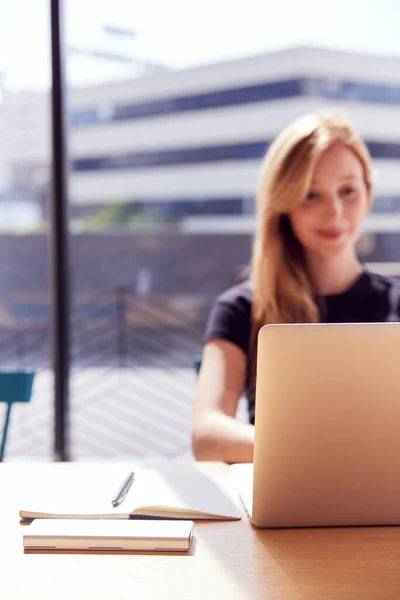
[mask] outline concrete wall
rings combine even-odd
[[[241,269],[248,265],[251,253],[252,238],[251,234],[201,234],[153,231],[136,233],[102,233],[73,235],[70,240],[72,288],[77,295],[93,295],[111,291],[122,285],[135,289],[144,269],[150,272],[151,283],[150,288],[152,294],[196,296],[200,298],[211,298],[233,283]],[[2,235],[0,239],[0,294],[44,294],[50,291],[49,263],[51,248],[47,235],[12,236]],[[376,235],[362,259],[369,262],[400,261],[400,234],[394,234]]]
[[[133,233],[82,234],[71,236],[71,278],[74,292],[81,295],[103,293],[122,285],[135,288],[143,268],[150,272],[151,293],[173,295],[191,295],[210,298],[232,284],[239,270],[248,264],[251,248],[251,235],[189,235],[174,233]],[[50,291],[49,264],[51,247],[47,236],[34,235],[30,236],[0,236],[0,294],[43,294]]]

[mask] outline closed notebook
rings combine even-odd
[[[31,525],[23,528],[23,545],[25,550],[77,550],[100,551],[146,551],[185,552],[189,550],[193,532],[194,521],[164,520],[98,520],[70,519],[40,519],[33,521]]]
[[[155,518],[235,520],[241,518],[240,502],[235,482],[228,465],[221,463],[192,463],[188,464],[173,464],[161,469],[135,468],[135,479],[126,497],[118,507],[114,508],[111,503],[114,494],[127,474],[127,469],[117,465],[106,465],[102,470],[101,465],[63,465],[61,469],[54,470],[54,477],[27,483],[26,495],[21,507],[20,514],[21,519],[50,518],[87,518],[121,519],[150,517]]]

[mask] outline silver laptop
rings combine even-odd
[[[400,323],[374,324],[317,324],[269,325],[262,328],[259,335],[256,399],[253,495],[242,493],[253,524],[260,527],[379,525],[400,524]],[[248,493],[251,477],[247,469],[247,488]]]

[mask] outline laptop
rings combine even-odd
[[[400,323],[369,323],[365,324],[288,324],[264,326],[259,332],[256,395],[254,465],[234,465],[238,487],[252,523],[259,527],[400,525]]]

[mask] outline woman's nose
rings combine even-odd
[[[325,205],[325,212],[327,216],[332,217],[341,217],[343,210],[343,204],[341,198],[335,194],[331,194],[327,199]]]

